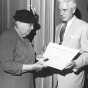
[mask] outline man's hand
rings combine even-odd
[[[78,68],[76,68],[76,63],[73,61],[67,65],[64,69],[64,70],[67,69],[71,69],[75,74],[78,70]]]
[[[75,66],[75,62],[73,61],[67,65],[64,69],[73,69]]]

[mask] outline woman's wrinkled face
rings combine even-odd
[[[33,29],[33,24],[32,23],[28,24],[30,23],[19,22],[21,21],[16,21],[15,25],[15,29],[19,35],[20,37],[24,37],[28,35]]]

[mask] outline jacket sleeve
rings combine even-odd
[[[14,58],[14,54],[15,42],[15,38],[12,38],[12,37],[8,35],[9,36],[5,35],[3,36],[1,36],[0,39],[0,60],[1,68],[4,72],[15,75],[18,74],[16,75],[20,75],[22,71],[22,67],[23,65],[22,64],[15,61]],[[14,39],[14,43],[13,41]]]
[[[75,60],[76,64],[76,68],[80,68],[84,66],[88,65],[88,25],[84,27],[85,29],[84,28],[81,34],[80,45],[81,49],[80,47],[81,51],[81,55]]]

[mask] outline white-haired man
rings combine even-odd
[[[59,73],[58,73],[57,77],[58,83],[57,88],[83,88],[84,84],[84,70],[81,69],[88,64],[88,23],[85,22],[79,19],[74,15],[76,8],[76,0],[58,0],[59,4],[60,17],[62,21],[62,22],[67,24],[66,27],[63,38],[62,42],[60,38],[61,37],[60,34],[62,24],[60,24],[56,27],[56,31],[55,42],[57,42],[59,44],[72,48],[79,49],[80,51],[80,52],[79,56],[68,65],[62,73],[65,72],[65,75],[63,75]],[[58,38],[57,36],[58,34]]]

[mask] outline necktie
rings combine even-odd
[[[66,27],[67,24],[65,23],[63,23],[60,31],[60,44],[62,44],[63,40],[63,38]]]

